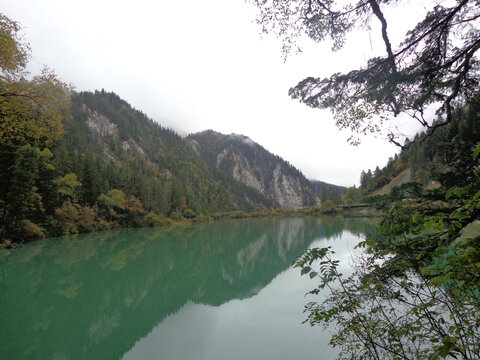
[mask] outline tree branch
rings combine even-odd
[[[387,29],[387,23],[385,18],[376,0],[369,0],[369,3],[375,16],[378,18],[382,26],[382,37],[385,44],[388,56],[387,60],[389,63],[393,74],[397,72],[397,68],[395,62],[395,56],[393,53],[391,44],[388,36]]]

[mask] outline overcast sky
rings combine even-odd
[[[272,37],[260,35],[260,28],[254,21],[256,9],[242,0],[164,0],[158,1],[132,0],[0,0],[0,11],[23,25],[23,32],[32,49],[32,73],[45,64],[53,68],[63,81],[73,84],[78,91],[101,89],[112,91],[162,125],[172,128],[182,135],[209,129],[227,134],[234,133],[245,135],[291,163],[310,178],[347,186],[358,184],[360,171],[382,166],[399,150],[384,139],[371,137],[365,138],[360,146],[354,147],[347,144],[349,133],[337,130],[329,112],[308,108],[288,97],[288,89],[307,76],[328,76],[334,72],[350,70],[363,64],[373,54],[381,54],[384,49],[378,28],[352,35],[353,40],[344,50],[331,54],[329,44],[316,44],[306,41],[301,54],[292,56],[283,62],[279,41]],[[408,28],[416,18],[412,12],[403,16],[398,11],[390,18],[389,29]],[[405,120],[398,120],[403,132],[410,134],[417,128]],[[399,30],[395,34],[399,40],[404,31]]]

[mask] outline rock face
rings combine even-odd
[[[225,135],[209,130],[200,133],[189,135],[187,141],[193,149],[205,159],[208,163],[225,172],[244,184],[257,190],[267,197],[277,202],[282,208],[295,209],[318,205],[320,201],[316,193],[302,173],[279,157],[269,152],[246,136],[234,134],[230,135]]]
[[[109,149],[108,142],[109,137],[119,139],[119,132],[118,125],[111,119],[100,112],[92,109],[83,104],[81,107],[82,112],[86,115],[86,123],[90,132],[96,137],[98,141],[104,144],[104,155],[110,160],[117,164],[121,164],[121,159]],[[147,165],[153,168],[157,168],[157,165],[152,162],[147,155],[142,147],[131,137],[121,143],[121,146],[124,152],[129,152],[142,159],[145,163]]]
[[[100,137],[104,137],[110,135],[116,137],[118,136],[118,126],[105,116],[97,111],[88,108],[84,103],[81,108],[87,118],[87,124],[91,132],[95,135]]]

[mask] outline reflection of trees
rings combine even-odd
[[[0,289],[0,316],[2,323],[0,334],[0,358],[21,358],[36,359],[59,358],[83,359],[120,358],[137,340],[145,335],[168,315],[177,311],[188,301],[219,305],[229,300],[253,296],[279,273],[289,267],[294,259],[315,239],[319,225],[314,220],[292,219],[276,220],[275,219],[227,221],[185,228],[123,230],[56,239],[32,244],[1,258]]]
[[[375,221],[377,221],[373,219],[351,218],[346,218],[342,216],[324,216],[319,218],[319,222],[321,225],[318,229],[317,237],[324,238],[328,240],[338,238],[340,237],[344,230],[348,230],[350,232],[355,235],[368,234],[375,232]]]

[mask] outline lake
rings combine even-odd
[[[302,323],[305,318],[303,307],[308,301],[318,299],[304,294],[317,284],[290,264],[309,247],[333,246],[338,257],[348,264],[348,255],[365,231],[373,227],[361,219],[325,218],[247,219],[224,221],[187,227],[128,229],[51,239],[26,245],[0,254],[0,359],[8,360],[33,359],[51,360],[82,359],[210,359],[333,359],[337,351],[328,346],[329,333]]]

